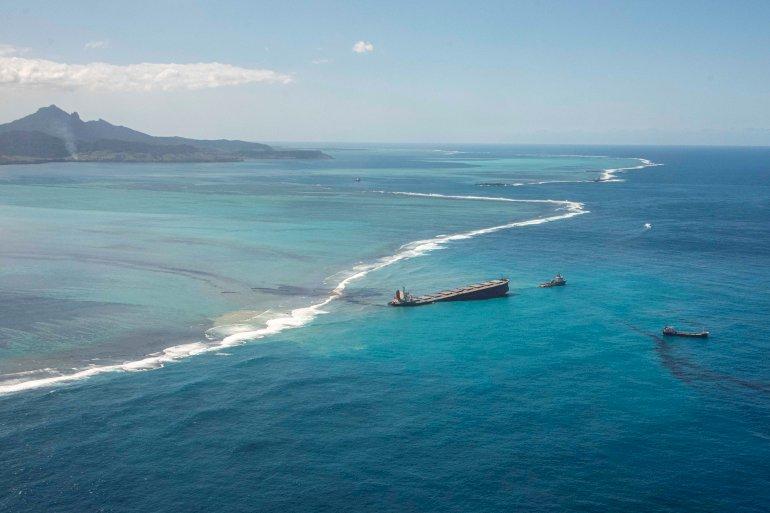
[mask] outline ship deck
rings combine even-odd
[[[496,280],[492,280],[459,288],[441,291],[436,293],[419,296],[413,298],[409,305],[421,305],[450,300],[459,297],[484,290],[507,285],[508,280],[500,279]]]

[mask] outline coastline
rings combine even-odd
[[[55,163],[106,163],[139,164],[153,163],[162,164],[199,163],[220,163],[273,160],[296,160],[300,161],[307,160],[332,160],[334,158],[322,152],[319,152],[321,156],[314,156],[302,157],[286,155],[282,156],[277,152],[268,156],[260,157],[251,156],[247,157],[227,157],[188,159],[153,159],[131,158],[106,158],[102,159],[98,158],[68,158],[46,159],[35,159],[13,160],[0,156],[0,165],[31,165]]]

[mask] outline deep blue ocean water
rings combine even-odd
[[[335,161],[170,165],[62,164],[0,167],[0,385],[8,392],[0,396],[0,511],[712,511],[763,512],[770,502],[770,148],[369,146],[329,150]],[[511,278],[512,295],[502,299],[399,309],[383,306],[399,286],[426,293],[500,276]],[[435,243],[437,237],[570,214],[570,204],[506,201],[499,199],[577,201],[587,213]],[[665,324],[713,333],[707,341],[658,337]],[[111,366],[115,371],[17,391],[26,383]],[[639,166],[638,157],[663,165],[615,173],[623,181],[595,182],[608,169]],[[249,341],[272,318],[296,324]],[[558,271],[566,274],[568,286],[556,289],[536,288]],[[365,274],[334,295],[337,284],[363,269]],[[421,240],[441,247],[421,250],[405,244]],[[317,311],[289,313],[324,301],[334,297]],[[390,262],[405,251],[421,255]],[[130,365],[154,355],[152,365]],[[230,335],[239,343],[221,344]]]

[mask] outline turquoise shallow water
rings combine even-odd
[[[188,165],[60,165],[0,168],[0,305],[0,370],[6,387],[118,364],[118,371],[0,396],[1,507],[10,511],[258,510],[487,511],[520,510],[765,511],[768,504],[770,376],[766,314],[770,306],[770,149],[466,147],[390,147],[332,151],[335,161]],[[399,310],[382,306],[399,285],[426,292],[503,275],[510,277],[513,294],[505,299]],[[656,335],[664,324],[713,332],[710,340],[663,340]],[[635,156],[664,165],[616,173],[624,181],[593,182],[607,170],[641,165]],[[252,341],[242,341],[272,318],[289,328]],[[567,288],[544,290],[535,286],[559,270],[568,276]],[[141,366],[145,373],[124,370],[169,346],[187,348]],[[327,301],[327,305],[291,316],[291,311]],[[364,271],[342,291],[333,291],[343,280]],[[239,345],[220,346],[225,337],[234,335]],[[570,200],[572,204],[504,200]],[[446,242],[437,235],[468,234]],[[552,218],[548,223],[507,226]],[[481,228],[509,227],[476,235]]]
[[[551,215],[562,205],[549,203],[485,201],[440,197],[472,192],[506,166],[532,173],[533,157],[458,159],[457,154],[422,150],[381,149],[362,152],[339,152],[334,163],[242,163],[222,165],[54,165],[35,167],[6,167],[1,195],[5,244],[2,254],[5,264],[0,275],[10,320],[2,325],[4,341],[0,366],[9,382],[71,373],[75,369],[132,362],[163,348],[216,341],[232,333],[254,330],[296,308],[319,302],[358,265],[395,254],[404,243]],[[544,177],[585,179],[588,174],[598,176],[603,165],[638,164],[633,160],[555,157],[538,159]],[[422,196],[397,195],[392,192],[427,194]]]

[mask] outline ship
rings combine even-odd
[[[558,286],[562,286],[566,285],[566,279],[560,274],[556,274],[556,276],[551,280],[540,284],[539,287],[542,288],[548,288]]]
[[[397,290],[394,299],[388,303],[392,306],[420,306],[440,302],[455,301],[478,300],[488,299],[506,296],[509,290],[509,280],[506,278],[501,278],[450,290],[441,291],[436,293],[420,296],[414,296],[404,289]]]
[[[670,326],[663,327],[662,334],[665,336],[692,337],[690,338],[709,338],[709,331],[693,332],[681,332]]]

